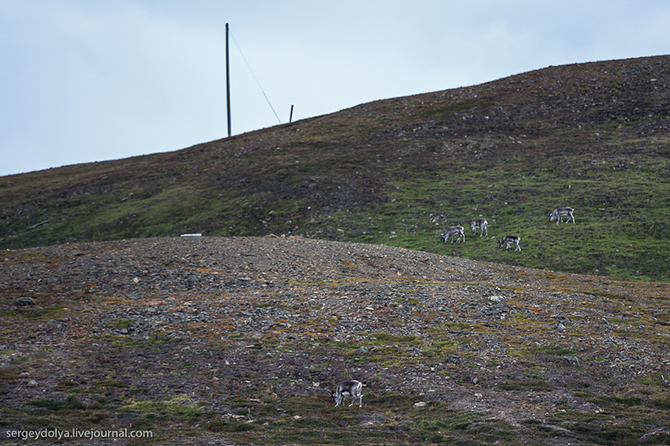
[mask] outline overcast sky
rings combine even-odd
[[[670,54],[670,1],[664,0],[153,0],[0,0],[0,176],[66,165],[176,150],[227,136],[225,72],[225,23],[229,23],[231,34],[230,47],[233,135],[288,122],[291,105],[295,105],[293,121],[334,112],[370,101],[477,84],[552,65]]]

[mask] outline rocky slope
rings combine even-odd
[[[18,248],[42,245],[201,233],[210,236],[263,236],[273,233],[332,240],[384,244],[519,266],[649,280],[669,281],[670,197],[670,55],[549,67],[478,85],[372,102],[330,114],[201,144],[174,152],[73,166],[0,178],[0,248]],[[456,224],[466,226],[478,216],[488,219],[492,236],[518,235],[524,239],[524,255],[511,256],[501,253],[493,243],[474,242],[445,249],[439,239],[439,229]],[[573,206],[578,225],[559,228],[548,224],[548,214],[558,206]]]
[[[6,438],[19,429],[142,429],[152,431],[154,439],[124,439],[121,444],[382,444],[662,444],[670,440],[668,411],[670,378],[668,284],[618,281],[596,276],[573,275],[501,265],[384,246],[326,241],[295,237],[227,238],[191,238],[181,237],[65,245],[5,251],[0,259],[0,427]],[[334,408],[327,389],[347,377],[365,382],[363,407]],[[111,440],[98,439],[76,444],[111,444]]]

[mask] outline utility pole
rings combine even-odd
[[[232,133],[231,126],[231,112],[230,89],[230,82],[229,59],[229,26],[226,22],[226,53],[225,57],[226,59],[226,80],[227,102],[227,117],[228,137],[230,137]]]

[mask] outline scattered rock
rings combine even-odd
[[[274,383],[265,398],[280,402],[298,395],[329,399],[326,387],[349,376],[367,383],[369,392],[382,395],[387,391],[404,395],[423,395],[415,407],[425,407],[428,401],[443,401],[451,408],[486,413],[514,424],[527,419],[540,419],[562,407],[595,411],[574,393],[575,383],[587,384],[596,394],[615,394],[617,382],[633,382],[645,373],[662,373],[670,363],[662,337],[645,336],[665,328],[650,316],[668,313],[664,288],[637,284],[633,291],[627,283],[564,275],[548,276],[541,272],[381,246],[288,238],[249,238],[149,239],[87,244],[84,256],[66,256],[73,246],[52,246],[10,252],[12,260],[26,251],[47,259],[67,258],[67,262],[4,262],[0,271],[0,289],[7,297],[1,304],[3,331],[0,366],[12,367],[17,358],[40,353],[39,365],[3,395],[3,410],[31,399],[62,398],[64,376],[80,388],[95,388],[95,376],[108,376],[127,387],[109,387],[110,399],[135,394],[128,389],[146,389],[141,398],[149,400],[184,395],[213,404],[220,415],[237,410],[230,402],[239,397],[252,404],[267,383]],[[14,317],[22,294],[52,312],[54,319]],[[548,382],[529,381],[528,366],[542,368]],[[621,298],[599,297],[598,287]],[[342,269],[341,258],[358,267]],[[213,383],[221,397],[211,401]],[[608,322],[631,319],[635,325]],[[518,275],[524,277],[523,289],[518,288]],[[25,282],[26,275],[42,279]]]

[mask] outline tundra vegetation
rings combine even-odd
[[[206,236],[297,235],[321,239],[385,244],[521,266],[649,280],[669,280],[670,148],[670,56],[549,67],[479,85],[368,103],[334,113],[218,140],[177,151],[113,161],[76,165],[0,178],[0,248],[13,248],[71,242],[201,233]],[[448,246],[440,244],[439,229],[469,222],[481,216],[490,222],[491,237]],[[512,233],[524,238],[523,255],[497,250],[493,239]],[[558,206],[575,207],[577,225],[550,225],[547,216]]]
[[[489,444],[656,445],[670,442],[669,285],[527,269],[376,245],[343,243],[297,238],[207,238],[200,239],[162,238],[43,247],[3,252],[0,268],[0,431],[52,429],[108,430],[129,429],[152,431],[153,438],[127,439],[117,444],[340,444]],[[353,378],[364,383],[364,406],[334,407],[331,391],[337,383]]]
[[[172,152],[0,177],[0,429],[133,427],[152,430],[154,438],[129,440],[127,444],[201,444],[221,440],[247,444],[507,444],[648,445],[670,443],[668,338],[670,174],[670,56],[549,67],[476,86],[368,103],[335,113],[198,145]],[[365,405],[334,408],[328,389],[347,378],[364,382]],[[440,242],[442,228],[467,224],[475,218],[487,219],[489,234],[456,244]],[[555,225],[547,216],[559,206],[574,207],[576,223]],[[523,238],[523,252],[499,249],[497,240],[510,233]],[[170,238],[185,233],[204,233],[203,239]]]

